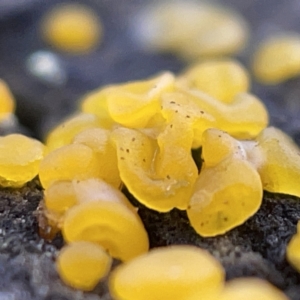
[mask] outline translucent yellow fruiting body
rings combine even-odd
[[[289,298],[284,295],[285,294],[268,282],[264,280],[257,278],[238,278],[240,279],[235,279],[226,283],[225,287],[222,293],[218,298],[218,300],[254,300],[252,299],[259,300],[288,300]]]
[[[81,132],[85,130],[90,128],[101,127],[101,123],[96,115],[84,113],[80,113],[67,119],[67,120],[63,122],[53,129],[48,135],[46,141],[47,148],[49,152],[50,152],[63,146],[70,144],[76,135]]]
[[[161,133],[165,136],[158,137],[158,143],[153,139],[134,129],[118,128],[113,132],[112,137],[115,141],[118,158],[118,164],[121,178],[131,193],[142,203],[148,207],[160,211],[168,211],[175,207],[185,209],[192,190],[192,187],[197,175],[197,169],[195,164],[192,159],[190,152],[186,150],[185,146],[180,147],[178,143],[184,144],[186,140],[190,140],[187,145],[190,149],[192,141],[192,131],[182,139],[172,140],[172,137],[167,134]],[[176,163],[173,162],[176,158]]]
[[[258,142],[250,149],[248,151],[253,153],[253,163],[256,167],[260,175],[264,189],[271,192],[288,194],[298,196],[300,196],[299,178],[300,174],[300,155],[299,157],[300,150],[298,146],[294,143],[292,139],[280,130],[273,127],[269,127],[263,130],[256,140]]]
[[[40,163],[44,156],[45,150],[45,146],[40,142],[34,139],[25,136],[20,134],[12,134],[0,138],[0,186],[9,187],[19,187],[23,185],[27,182],[31,180],[38,174],[39,168]]]
[[[48,188],[52,183],[56,181],[73,180],[73,179],[82,180],[90,178],[99,178],[99,159],[91,148],[81,144],[72,144],[60,148],[53,151],[46,156],[41,163],[39,171],[39,176],[41,183],[44,188]]]
[[[286,253],[287,259],[290,264],[299,272],[300,272],[300,222],[298,222],[297,227],[297,232],[292,238],[288,244],[287,246]]]
[[[277,36],[274,36],[266,40],[260,45],[255,54],[253,60],[253,71],[258,80],[264,83],[269,84],[276,84],[284,81],[296,76],[300,75],[300,35],[297,33],[288,33]]]
[[[117,155],[116,151],[113,144],[110,139],[110,131],[100,128],[91,128],[83,131],[74,137],[73,142],[75,144],[82,144],[87,146],[91,148],[98,157],[99,165],[98,163],[99,173],[99,177],[106,181],[108,183],[118,188],[121,184],[121,180],[119,175]]]
[[[247,71],[237,60],[220,59],[218,60],[206,60],[190,68],[182,75],[177,79],[177,84],[185,86],[189,88],[196,88],[204,92],[225,103],[231,103],[234,101],[234,97],[239,93],[248,92],[250,84],[250,79]]]
[[[112,260],[102,247],[96,244],[81,241],[72,243],[64,247],[60,252],[57,258],[56,265],[58,273],[64,282],[74,288],[89,291],[93,290],[97,283],[108,274],[111,266]]]
[[[91,51],[99,44],[102,33],[102,26],[98,16],[94,12],[94,11],[85,5],[73,4],[60,4],[56,6],[46,14],[42,21],[41,28],[42,37],[46,42],[60,50],[76,54],[83,54]]]
[[[148,253],[138,257],[133,260],[118,267],[111,275],[109,285],[110,291],[115,300],[163,300],[170,299],[174,300],[195,299],[216,300],[223,286],[224,276],[224,270],[217,260],[207,252],[199,248],[192,246],[170,246],[152,250]]]
[[[68,242],[81,241],[89,241],[99,244],[109,252],[111,256],[119,259],[123,261],[129,260],[148,251],[149,246],[148,237],[144,227],[138,215],[122,203],[107,201],[93,201],[80,204],[73,207],[66,213],[62,229],[64,239]]]
[[[15,102],[13,97],[8,86],[4,81],[0,79],[0,121],[5,119],[14,112],[15,108]]]

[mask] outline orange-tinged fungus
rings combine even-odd
[[[252,299],[259,300],[288,300],[284,293],[268,282],[264,280],[257,278],[240,278],[227,282],[222,293],[218,298],[218,300],[254,300]]]
[[[267,84],[277,84],[294,77],[300,75],[300,35],[297,33],[286,33],[266,39],[259,47],[256,52],[253,59],[253,71],[258,80]]]
[[[59,254],[56,263],[57,271],[64,282],[74,288],[89,291],[93,290],[97,283],[108,274],[112,263],[112,259],[101,246],[90,242],[78,241],[70,244],[64,247]]]
[[[86,53],[91,51],[99,44],[102,33],[102,26],[99,18],[92,9],[84,5],[74,4],[59,4],[47,13],[42,20],[41,29],[43,39],[51,45],[63,51],[76,54]]]
[[[112,133],[112,137],[115,142],[118,156],[120,175],[124,183],[132,194],[142,203],[148,207],[160,211],[168,211],[175,207],[182,209],[186,208],[191,194],[192,188],[198,172],[195,164],[191,156],[190,151],[193,135],[191,130],[182,141],[178,135],[175,142],[168,134],[163,132],[158,138],[158,142],[135,129],[119,128]],[[189,140],[187,145],[184,144],[186,140]],[[171,136],[175,138],[175,133]]]
[[[48,188],[50,185],[56,181],[73,180],[73,179],[82,180],[90,178],[99,178],[99,159],[91,148],[81,144],[72,144],[60,148],[53,151],[46,156],[41,162],[39,172],[39,176],[41,183],[44,188]]]
[[[15,101],[8,86],[4,81],[0,79],[0,121],[1,121],[7,118],[13,113],[14,113],[15,107]]]
[[[79,133],[85,130],[90,128],[101,127],[101,123],[99,119],[96,115],[85,113],[80,113],[69,118],[65,121],[60,124],[51,131],[48,135],[46,140],[46,144],[49,152],[50,152],[63,146],[70,144],[75,136]]]
[[[138,257],[133,260],[118,267],[111,275],[109,285],[111,293],[116,300],[165,300],[167,299],[178,300],[203,299],[208,300],[215,300],[223,287],[224,275],[224,270],[218,261],[206,251],[193,246],[170,246],[152,250],[148,253]]]
[[[106,249],[112,257],[125,261],[129,260],[148,251],[149,245],[147,233],[138,215],[122,203],[106,201],[93,201],[79,204],[73,207],[66,213],[62,229],[63,236],[66,242],[83,241],[87,241],[97,243]]]
[[[80,133],[74,137],[73,142],[75,144],[82,144],[87,146],[91,148],[99,158],[99,162],[98,166],[99,170],[99,177],[106,181],[108,183],[118,188],[121,184],[121,180],[119,175],[117,155],[115,148],[110,138],[110,131],[100,128],[90,128]]]
[[[185,86],[189,88],[196,88],[204,92],[225,103],[230,103],[234,101],[234,97],[239,93],[249,91],[250,81],[248,73],[244,67],[236,60],[222,59],[218,60],[206,60],[193,66],[177,79],[177,84]]]
[[[27,182],[33,179],[38,173],[40,163],[44,156],[45,150],[45,146],[40,142],[34,139],[25,136],[20,134],[12,134],[0,138],[0,186],[9,187],[19,187],[23,185]]]

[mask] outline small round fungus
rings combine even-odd
[[[264,83],[269,84],[276,84],[284,81],[299,75],[300,73],[300,35],[297,33],[288,33],[277,36],[274,36],[268,39],[261,44],[257,50],[254,56],[253,61],[253,69],[254,73],[258,80]]]
[[[15,107],[15,102],[10,90],[8,86],[4,81],[0,79],[0,121],[7,118],[8,117],[13,113],[14,113]]]
[[[11,187],[19,187],[23,185],[27,182],[33,179],[38,173],[40,163],[44,156],[45,150],[45,146],[40,142],[34,139],[25,136],[20,134],[12,134],[0,138],[0,186]]]
[[[102,247],[96,244],[88,242],[81,241],[72,243],[64,247],[59,254],[56,263],[57,271],[64,282],[74,288],[89,291],[93,290],[99,281],[107,275],[111,267],[112,260],[111,258]]]
[[[76,54],[80,54],[89,52],[95,48],[99,43],[102,33],[102,26],[99,18],[92,9],[84,5],[74,4],[59,4],[47,13],[44,17],[41,24],[41,32],[44,40],[51,45],[63,51]]]
[[[292,238],[289,243],[287,247],[286,252],[287,259],[292,266],[299,272],[300,272],[300,222],[298,222],[297,227],[297,232]]]
[[[222,293],[218,298],[218,300],[254,300],[252,299],[259,300],[288,300],[288,298],[278,289],[266,281],[258,278],[240,278],[227,282]]]
[[[73,180],[73,179],[82,180],[90,178],[99,178],[99,159],[91,148],[81,144],[72,144],[60,148],[53,151],[46,156],[41,162],[39,172],[39,176],[41,183],[44,188],[48,188],[52,183],[56,181]]]
[[[106,201],[93,201],[80,204],[73,207],[66,213],[62,229],[63,236],[66,242],[83,241],[87,241],[97,243],[106,249],[112,257],[125,261],[129,260],[148,251],[149,246],[148,237],[145,228],[138,215],[122,203]]]
[[[138,257],[133,260],[118,267],[111,275],[109,285],[110,291],[115,300],[165,300],[167,299],[178,300],[203,299],[208,300],[215,300],[223,287],[224,275],[224,270],[218,261],[206,251],[193,246],[169,246],[155,249],[146,254]]]
[[[177,79],[177,84],[186,86],[190,88],[196,88],[204,92],[225,103],[232,103],[236,94],[249,91],[250,81],[248,73],[244,67],[236,60],[222,59],[218,60],[206,60],[193,66]]]

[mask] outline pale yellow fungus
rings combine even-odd
[[[298,222],[297,227],[297,231],[290,241],[287,246],[286,253],[287,259],[292,266],[299,272],[300,272],[300,222]]]
[[[80,113],[73,116],[68,118],[68,119],[61,123],[52,130],[51,130],[46,139],[46,144],[49,152],[50,152],[63,146],[70,144],[76,135],[81,132],[85,130],[90,128],[101,127],[101,122],[97,116],[93,114],[84,113]]]
[[[133,260],[118,267],[111,275],[109,285],[112,296],[117,300],[164,300],[168,299],[177,300],[192,300],[196,299],[215,300],[219,294],[223,286],[224,276],[224,270],[218,261],[206,251],[196,247],[195,246],[172,246],[154,249],[148,253],[138,257]]]
[[[64,247],[60,252],[57,258],[56,265],[58,273],[64,282],[74,288],[89,291],[93,290],[97,283],[108,274],[112,263],[112,259],[105,251],[102,247],[97,244],[81,241],[70,244]]]
[[[110,255],[123,261],[129,260],[148,251],[149,245],[147,233],[138,215],[122,203],[107,201],[94,201],[79,204],[69,209],[66,213],[62,229],[63,236],[66,242],[83,241],[87,241],[97,243],[106,249]]]
[[[10,115],[14,113],[15,107],[15,101],[11,92],[8,86],[4,81],[0,79],[0,122],[3,120],[7,119]]]
[[[238,278],[240,279],[235,279],[226,283],[224,290],[217,300],[254,300],[252,299],[259,300],[288,300],[289,298],[282,292],[274,286],[268,282],[264,280],[257,278]]]
[[[250,85],[250,79],[247,71],[238,61],[231,59],[221,59],[217,60],[206,60],[195,65],[190,68],[177,79],[177,84],[185,86],[189,88],[196,88],[204,92],[225,103],[232,103],[238,93],[244,92],[248,92]]]
[[[300,35],[297,33],[288,33],[277,36],[273,36],[262,42],[254,55],[253,62],[253,71],[258,80],[267,84],[277,84],[284,81],[299,75],[300,73]]]
[[[12,134],[0,138],[0,186],[9,187],[19,187],[23,185],[27,182],[33,179],[38,174],[39,168],[40,163],[44,156],[45,150],[45,146],[40,142],[34,139],[25,136],[20,134]]]
[[[92,51],[99,44],[102,33],[102,26],[99,18],[95,12],[92,9],[85,5],[75,4],[58,4],[43,17],[41,25],[41,31],[42,37],[46,42],[60,50],[76,54],[83,54]]]

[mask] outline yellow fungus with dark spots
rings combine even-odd
[[[93,201],[82,203],[73,207],[66,213],[62,229],[63,236],[66,242],[83,241],[87,241],[97,243],[107,250],[112,257],[125,261],[129,260],[148,251],[149,245],[147,233],[138,215],[122,203],[107,201]]]
[[[42,20],[41,27],[42,38],[48,43],[54,47],[66,52],[76,54],[82,54],[90,52],[99,44],[102,33],[102,26],[99,18],[93,10],[86,5],[74,4],[59,4],[49,11]]]
[[[38,174],[40,162],[41,162],[44,156],[45,152],[45,146],[40,142],[34,139],[25,136],[20,134],[13,134],[1,137],[0,138],[0,186],[9,187],[20,187],[34,178]]]
[[[108,274],[112,263],[112,259],[101,246],[90,242],[79,241],[70,244],[61,249],[56,262],[57,270],[62,280],[67,284],[74,288],[89,291],[93,290],[97,283]]]
[[[153,249],[148,253],[138,257],[129,262],[118,267],[111,275],[109,285],[110,291],[115,300],[164,300],[168,299],[177,300],[194,300],[196,299],[215,300],[219,294],[223,287],[224,275],[224,270],[218,261],[206,251],[196,247],[184,245],[186,246],[172,246]]]
[[[218,300],[254,300],[252,299],[259,300],[288,300],[289,298],[282,292],[274,286],[268,282],[264,280],[257,278],[240,278],[232,280],[226,283],[224,290],[218,298]]]

